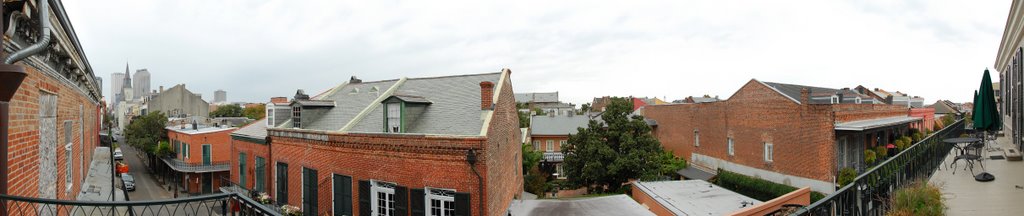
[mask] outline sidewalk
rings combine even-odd
[[[111,178],[114,178],[111,174],[111,159],[109,147],[97,147],[94,151],[93,160],[89,166],[88,175],[84,183],[83,182],[82,192],[78,195],[77,200],[90,201],[110,201],[111,185]],[[123,201],[124,199],[122,190],[118,189],[115,189],[116,201]]]
[[[991,160],[989,156],[1003,156],[1002,149],[1014,148],[1009,137],[1000,137],[993,142],[988,143],[992,149],[987,148],[983,151],[984,161],[983,159],[984,170],[995,176],[995,180],[990,182],[979,182],[974,179],[969,170],[963,170],[964,165],[961,161],[955,175],[948,166],[952,161],[954,154],[950,153],[939,169],[931,178],[930,182],[940,187],[943,194],[944,202],[948,208],[946,215],[1018,215],[1024,211],[1024,205],[1020,205],[1020,201],[1024,199],[1024,161],[1008,161],[1004,159]],[[974,170],[976,174],[983,171],[980,165],[975,165]]]

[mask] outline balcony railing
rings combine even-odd
[[[181,172],[199,173],[208,172],[214,172],[229,171],[232,164],[228,161],[220,162],[215,162],[208,165],[189,163],[183,161],[175,158],[164,157],[160,159],[169,166],[176,171]]]
[[[257,197],[259,194],[251,189],[233,182],[228,178],[221,178],[221,184],[220,191],[226,193],[231,193],[238,194],[249,199],[255,201],[250,204],[253,205],[261,205],[266,208],[280,214],[281,206],[275,205],[275,201],[271,199],[260,202],[260,199]]]
[[[45,199],[0,195],[0,215],[6,210],[6,215],[83,215],[88,216],[97,215],[134,215],[138,216],[163,215],[281,215],[275,211],[265,206],[258,204],[251,199],[236,193],[222,193],[166,200],[104,202]]]
[[[936,170],[952,149],[952,145],[946,144],[941,141],[947,138],[959,137],[964,131],[964,120],[960,120],[931,135],[894,156],[861,174],[852,182],[826,197],[808,206],[797,211],[792,215],[884,215],[888,209],[890,195],[896,190],[909,184],[915,180],[929,178]]]

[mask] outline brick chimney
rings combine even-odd
[[[286,97],[273,97],[270,99],[271,103],[286,103],[288,102],[288,98]]]
[[[163,93],[164,89],[164,86],[160,85],[162,86],[159,86],[159,93]]]
[[[809,104],[810,100],[810,94],[811,94],[810,90],[806,88],[802,88],[801,91],[801,98],[799,99],[802,104]]]
[[[487,81],[485,81],[480,83],[481,101],[481,109],[484,110],[489,110],[493,109],[493,95],[494,83]]]

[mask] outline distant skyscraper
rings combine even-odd
[[[219,89],[214,93],[214,102],[217,103],[226,102],[226,91]]]
[[[139,99],[143,97],[151,91],[150,85],[150,74],[147,69],[140,69],[135,72],[134,77],[133,84],[133,99]]]
[[[113,73],[112,72],[110,81],[111,87],[111,91],[110,98],[112,99],[112,103],[116,104],[116,102],[120,101],[117,96],[121,94],[123,82],[125,75],[124,73]]]

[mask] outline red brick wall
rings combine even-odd
[[[638,188],[634,186],[631,190],[631,197],[638,203],[645,207],[654,214],[658,216],[675,216],[675,214],[670,211],[649,195]]]
[[[726,101],[694,104],[650,105],[645,108],[645,117],[658,121],[658,125],[653,133],[667,150],[673,151],[677,155],[692,160],[691,153],[696,153],[755,168],[828,182],[832,181],[834,162],[834,135],[831,109],[830,105],[804,105],[798,104],[756,81],[751,80]],[[771,142],[774,146],[774,162],[766,162],[763,157],[764,149],[763,142]],[[735,156],[728,156],[727,138],[731,136],[734,140]],[[700,147],[694,147],[694,129],[700,130]]]
[[[74,199],[80,190],[85,171],[91,162],[93,150],[98,145],[99,121],[99,116],[96,111],[99,106],[98,102],[94,101],[76,86],[49,75],[45,74],[41,71],[21,63],[25,68],[28,75],[19,87],[14,97],[10,103],[10,119],[8,141],[9,194],[17,196],[38,197],[39,188],[40,140],[39,104],[41,92],[45,91],[57,95],[57,146],[56,151],[57,177],[56,194],[58,199]],[[73,153],[70,157],[73,161],[73,185],[71,190],[67,192],[65,183],[66,161],[68,157],[64,152],[65,121],[73,121],[72,130]]]
[[[514,197],[518,197],[522,194],[523,186],[521,145],[519,141],[521,130],[519,129],[518,114],[515,103],[510,76],[505,76],[503,81],[493,115],[489,123],[487,134],[486,159],[487,171],[484,176],[487,180],[486,193],[486,215],[505,215]]]
[[[231,148],[231,141],[230,134],[237,129],[229,129],[215,132],[198,134],[189,134],[168,130],[168,138],[171,140],[176,140],[189,144],[189,158],[184,158],[184,152],[179,152],[177,157],[187,163],[194,164],[200,164],[203,162],[202,147],[205,144],[211,144],[211,163],[226,162],[232,159]]]
[[[935,121],[935,114],[934,116],[935,108],[911,108],[909,116],[918,117],[922,117],[922,122],[920,126],[916,128],[923,132],[925,130],[930,131],[934,131]]]
[[[241,140],[232,139],[231,165],[230,178],[232,182],[239,183],[241,182],[239,178],[239,159],[240,153],[246,153],[246,181],[244,187],[252,189],[255,185],[256,174],[255,172],[256,164],[255,160],[256,156],[264,158],[265,168],[265,191],[269,192],[273,192],[273,185],[270,184],[273,177],[273,172],[271,172],[273,164],[271,161],[270,152],[270,146],[267,144],[259,144]]]
[[[836,105],[831,105],[835,114],[836,121],[843,122],[882,118],[904,116],[908,116],[909,107],[904,106],[881,104],[834,104]]]
[[[553,152],[561,152],[561,146],[560,141],[564,140],[568,141],[568,136],[542,136],[538,135],[531,137],[531,146],[533,141],[539,142],[538,148],[534,150],[543,152],[547,152],[547,142],[548,140],[552,141],[554,145]]]

